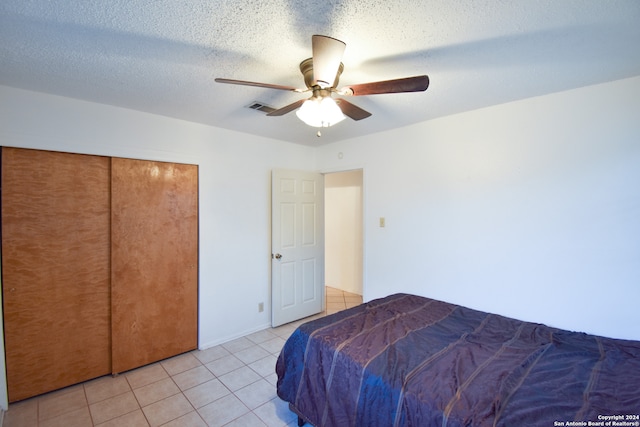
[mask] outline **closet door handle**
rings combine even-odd
[[[274,258],[278,260],[280,260],[282,257],[283,256],[279,253],[274,254],[276,255],[272,255],[272,258]]]

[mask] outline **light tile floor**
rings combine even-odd
[[[305,320],[257,332],[212,348],[190,352],[113,377],[108,376],[12,404],[4,415],[3,427],[177,427],[252,426],[269,427],[297,426],[297,418],[276,395],[275,362],[285,341],[297,326]],[[326,311],[318,316],[329,314],[360,304],[363,297],[326,287]]]

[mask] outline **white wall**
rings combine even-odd
[[[310,148],[124,109],[31,92],[0,86],[0,145],[195,164],[199,164],[199,245],[199,346],[205,348],[270,326],[270,172],[272,168],[287,168],[313,170],[314,151]],[[258,302],[265,302],[265,312],[258,313]],[[0,392],[0,407],[7,397]],[[0,390],[7,383],[0,378]]]
[[[270,309],[270,169],[275,168],[318,170],[364,169],[364,300],[399,291],[412,292],[528,320],[609,336],[640,339],[636,316],[640,288],[640,77],[498,106],[423,123],[411,127],[314,149],[143,113],[0,86],[0,145],[200,164],[200,347],[208,347],[268,326]],[[0,406],[6,407],[6,392],[0,391]],[[387,228],[377,227],[380,216],[386,217]],[[265,302],[265,312],[257,313],[257,302]]]
[[[637,317],[640,294],[640,77],[628,79],[506,104],[426,122],[395,131],[351,140],[318,148],[317,159],[320,170],[346,168],[350,165],[364,165],[365,256],[364,299],[368,300],[396,292],[410,292],[526,320],[608,336],[640,340]],[[386,228],[378,228],[378,217],[386,216]]]
[[[325,174],[325,285],[356,294],[362,295],[362,252],[363,248],[362,231],[363,224],[362,209],[362,170]]]

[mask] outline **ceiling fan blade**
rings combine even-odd
[[[381,94],[425,91],[429,85],[429,77],[426,75],[412,77],[354,85],[344,87],[339,93],[343,95],[359,96],[366,95]]]
[[[250,86],[266,88],[282,90],[292,91],[299,92],[303,92],[299,89],[294,87],[272,84],[255,82],[249,81],[239,80],[220,78],[216,78],[215,81],[219,83],[223,83],[230,84]]]
[[[371,113],[343,99],[336,99],[336,102],[344,114],[354,120],[361,120],[371,116]]]
[[[313,68],[314,82],[322,88],[332,87],[335,81],[346,46],[344,42],[330,37],[318,35],[312,35],[312,42]]]
[[[302,99],[293,103],[281,108],[271,112],[266,115],[268,116],[281,116],[286,114],[300,107],[306,100],[307,99]]]

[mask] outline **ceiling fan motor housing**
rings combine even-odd
[[[308,88],[313,90],[314,87],[321,86],[314,80],[313,65],[313,58],[308,58],[300,63],[300,70],[304,77],[305,84]],[[344,69],[343,63],[340,63],[335,79],[331,87],[336,88],[339,82],[339,79]]]

